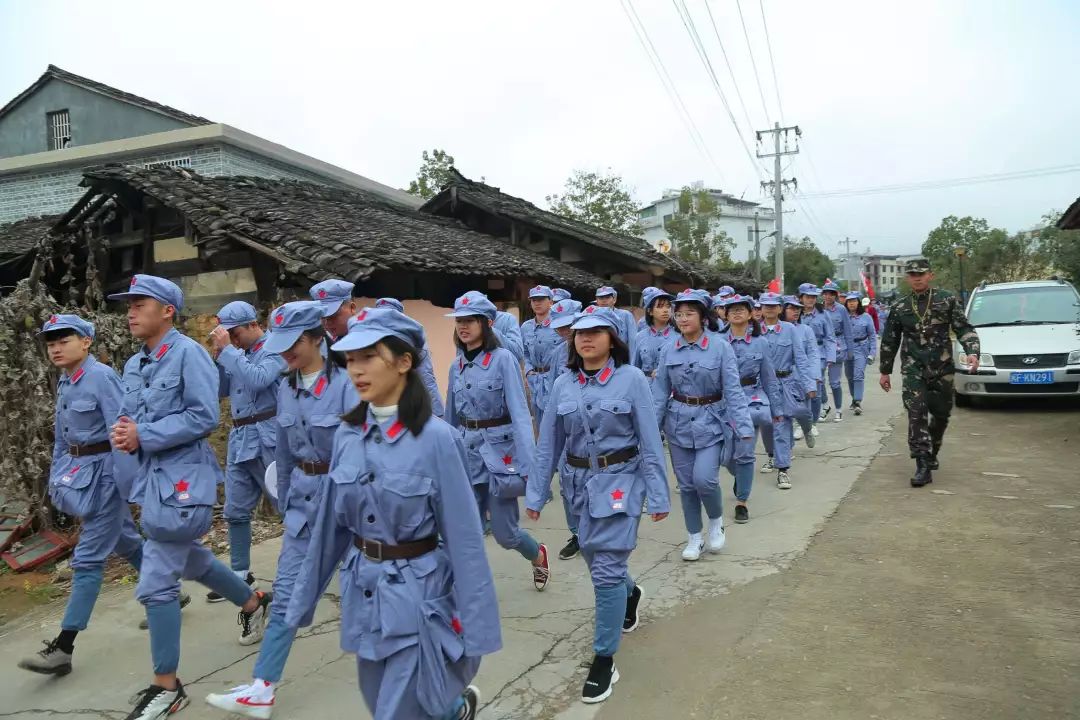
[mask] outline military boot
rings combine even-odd
[[[938,470],[939,466],[938,455],[941,448],[941,443],[933,443],[931,456],[928,460],[928,466],[931,471]]]
[[[923,456],[916,457],[916,472],[910,480],[911,487],[922,487],[933,482],[930,464],[930,458]]]

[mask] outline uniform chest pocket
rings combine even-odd
[[[558,416],[563,425],[564,431],[568,433],[573,432],[574,420],[573,415],[577,410],[578,404],[572,401],[559,403],[556,410]]]
[[[73,401],[69,405],[70,410],[69,419],[71,425],[74,429],[86,431],[95,429],[98,425],[102,423],[98,402],[93,399],[81,399]]]
[[[161,417],[167,414],[171,414],[180,407],[182,391],[182,379],[179,373],[157,377],[150,381],[146,395],[148,408],[156,417]]]
[[[381,507],[386,517],[386,526],[396,533],[398,540],[413,540],[413,534],[432,514],[430,503],[433,481],[428,477],[404,473],[383,473],[379,480],[378,487]]]
[[[597,431],[604,435],[628,432],[631,421],[631,402],[621,399],[610,399],[599,402],[600,411],[591,416],[598,425]]]

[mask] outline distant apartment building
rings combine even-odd
[[[874,255],[861,255],[862,270],[871,281],[878,295],[889,295],[904,290],[904,265],[908,260],[921,257],[917,255]]]
[[[764,207],[758,203],[738,198],[719,189],[707,188],[699,181],[690,186],[693,191],[705,190],[717,203],[721,216],[711,223],[713,233],[724,232],[735,241],[731,259],[741,262],[750,260],[754,247],[753,231],[756,217],[762,258],[766,257],[773,241],[771,237],[766,237],[774,230],[774,213],[772,208]],[[644,238],[655,248],[664,252],[671,247],[666,227],[667,222],[678,212],[681,189],[666,189],[661,198],[638,210],[638,221],[643,231]]]

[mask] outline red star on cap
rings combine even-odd
[[[284,321],[284,317],[282,313],[280,313],[275,316],[274,321],[275,325],[281,325]]]
[[[320,289],[317,294],[319,298],[324,298],[327,296],[327,292],[323,289]]]
[[[591,313],[595,312],[597,306],[591,305],[586,309],[586,313]]]
[[[611,494],[613,500],[617,501],[623,499],[624,495],[623,491],[620,489],[615,489]]]
[[[506,455],[502,458],[504,465],[505,465],[509,466],[512,462],[512,458],[510,455]]]
[[[130,284],[130,286],[135,286],[137,282],[137,279],[134,275],[131,279]]]
[[[562,312],[563,310],[563,306],[560,304],[555,307],[556,312]]]
[[[189,483],[185,480],[182,479],[175,484],[175,488],[177,492],[186,492],[189,487]]]
[[[49,319],[49,324],[54,324],[58,322],[58,316],[56,315],[51,315]]]
[[[463,297],[460,302],[461,305],[468,305],[469,301],[468,297]]]

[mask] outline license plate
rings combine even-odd
[[[1014,372],[1010,373],[1010,384],[1049,384],[1053,383],[1053,373],[1048,371],[1041,372]]]

